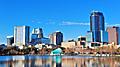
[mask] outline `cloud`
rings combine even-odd
[[[64,21],[59,25],[77,25],[86,26],[90,26],[90,22],[86,23],[87,22],[74,22],[68,21]],[[105,23],[106,28],[107,27],[112,26],[116,26],[120,27],[120,24],[116,23],[118,24],[113,24]]]
[[[106,27],[115,26],[116,26],[120,27],[120,24],[111,24],[105,23]]]
[[[81,22],[72,22],[68,21],[64,21],[59,25],[76,25],[89,26],[90,24],[91,23]]]
[[[65,26],[75,25],[86,26],[90,26],[90,22],[78,22],[66,21],[62,21],[62,23],[58,22],[58,23],[51,20],[44,22],[40,22],[39,19],[33,19],[32,22],[35,23],[39,23],[40,24],[41,23],[49,25],[49,24],[52,25],[67,25]],[[118,24],[113,24],[105,23],[106,28],[107,27],[116,26],[120,27],[120,24],[116,23]]]
[[[32,19],[31,22],[34,23],[43,23],[39,21],[41,20],[37,19]]]

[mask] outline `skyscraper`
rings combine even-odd
[[[63,42],[63,34],[61,32],[57,31],[49,35],[51,45],[52,44],[57,45],[61,45],[61,42]]]
[[[92,36],[93,42],[101,42],[101,31],[105,31],[105,29],[104,18],[103,13],[97,11],[93,11],[91,14],[90,19],[90,31],[92,32]]]
[[[43,38],[43,33],[42,28],[34,28],[32,31],[31,37],[31,41],[34,42],[35,40],[35,39],[39,38]]]
[[[43,33],[42,28],[34,28],[32,32],[32,34],[37,34],[38,39],[39,38],[43,38]]]
[[[107,27],[108,37],[109,43],[110,43],[114,42],[117,46],[118,45],[120,44],[120,28],[118,27],[112,26],[114,27]]]
[[[17,46],[26,45],[28,42],[29,44],[29,31],[30,27],[28,26],[15,26],[14,29],[14,42]]]

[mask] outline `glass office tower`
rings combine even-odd
[[[37,34],[37,38],[43,38],[43,33],[42,28],[34,28],[32,31],[33,36],[35,34]]]
[[[93,42],[101,42],[101,31],[105,31],[105,29],[104,18],[103,13],[97,11],[93,11],[91,14],[90,19],[90,31],[92,32],[92,36]]]

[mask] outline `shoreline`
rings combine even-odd
[[[120,57],[120,55],[108,55],[110,56],[103,54],[99,55],[101,54],[97,55],[91,54],[87,54],[75,55],[46,55],[48,54],[44,55],[34,54],[28,54],[24,55],[20,54],[22,55],[0,55],[1,56],[75,56],[88,57]]]

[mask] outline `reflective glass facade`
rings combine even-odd
[[[104,31],[101,31],[101,42],[106,43],[108,43],[108,32]]]
[[[88,42],[92,42],[92,32],[88,31],[86,37],[86,41]]]
[[[31,40],[37,39],[38,38],[38,34],[32,34],[31,36]]]
[[[43,33],[42,28],[35,28],[32,30],[32,34],[37,34],[38,36],[38,38],[43,38]]]
[[[92,12],[90,18],[90,31],[92,32],[92,36],[93,42],[101,42],[101,31],[105,31],[104,18],[103,14],[100,12],[94,11],[96,12]]]

